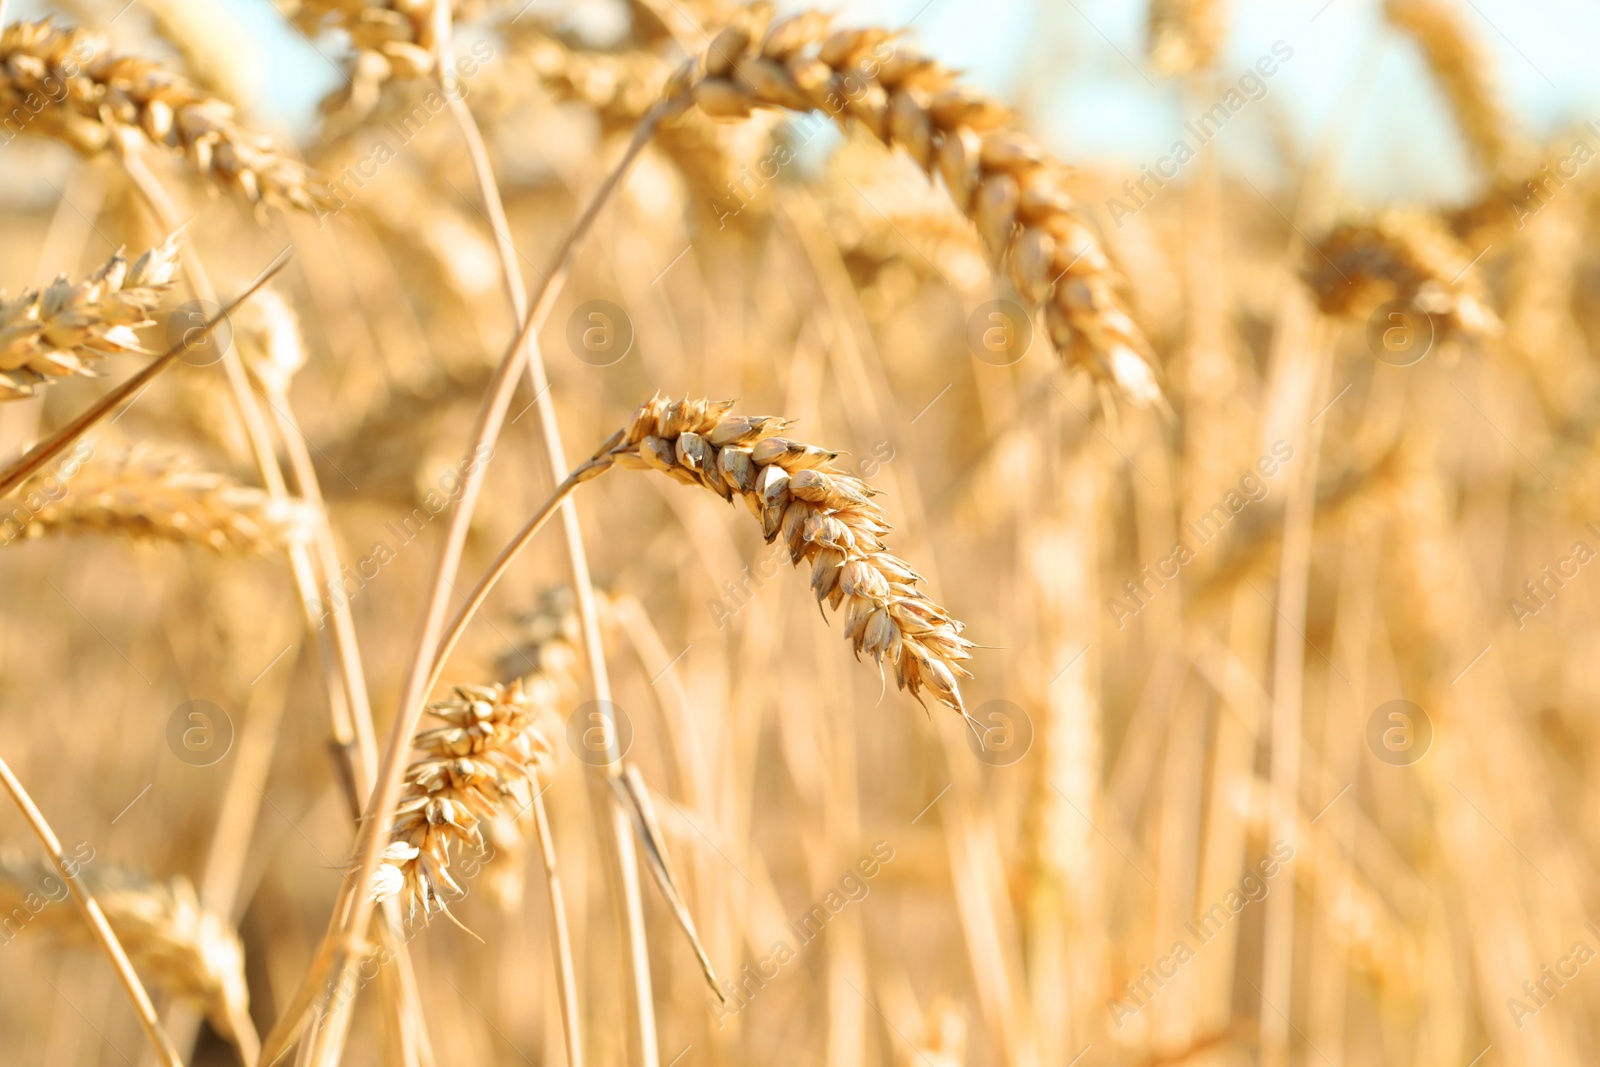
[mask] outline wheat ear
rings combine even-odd
[[[660,471],[684,484],[705,487],[729,501],[738,496],[758,519],[768,543],[782,537],[793,564],[810,563],[812,593],[846,616],[845,636],[855,651],[893,669],[897,685],[918,698],[925,687],[938,701],[966,716],[958,679],[972,677],[962,665],[974,644],[960,635],[964,627],[917,587],[920,577],[905,561],[888,552],[881,537],[890,529],[866,482],[831,468],[835,452],[779,436],[787,424],[779,417],[731,415],[733,403],[701,400],[668,401],[659,394],[637,408],[626,425],[562,483],[549,501],[498,557],[446,631],[430,677],[436,685],[446,659],[470,619],[509,564],[573,489],[615,467]]]
[[[450,873],[452,844],[482,853],[485,846],[479,824],[498,815],[519,815],[514,782],[523,781],[538,789],[540,774],[549,771],[555,757],[548,728],[556,712],[557,686],[552,680],[537,675],[505,685],[456,687],[456,699],[428,705],[427,712],[447,725],[417,733],[412,744],[426,755],[408,767],[388,846],[370,888],[374,899],[402,898],[409,918],[426,918],[448,910],[448,901],[465,893]]]
[[[956,72],[911,51],[883,27],[830,32],[828,16],[809,11],[769,24],[764,9],[753,8],[719,34],[697,64],[678,73],[668,93],[691,92],[694,103],[713,116],[745,117],[756,107],[825,111],[843,126],[854,120],[884,143],[904,150],[928,175],[940,174],[956,204],[973,221],[997,269],[1008,267],[1011,280],[1026,299],[1043,307],[1050,338],[1068,364],[1083,367],[1135,406],[1162,404],[1149,345],[1115,290],[1115,275],[1109,256],[1067,192],[1064,166],[1016,126],[1012,114],[1002,104],[960,83]]]
[[[135,330],[152,324],[151,316],[179,269],[176,242],[171,238],[130,262],[120,250],[105,263],[75,285],[63,274],[42,290],[27,290],[9,301],[0,291],[0,402],[33,395],[37,386],[58,377],[94,374],[93,363],[106,356],[142,351]]]
[[[1484,286],[1473,271],[1474,257],[1433,214],[1393,209],[1384,211],[1369,223],[1341,223],[1316,245],[1301,274],[1324,314],[1362,316],[1384,301],[1404,300],[1428,315],[1448,333],[1490,337],[1500,332],[1499,320],[1484,298]]]
[[[201,907],[191,884],[182,876],[163,883],[123,869],[90,864],[83,871],[107,920],[136,966],[160,987],[201,1007],[219,1034],[236,1044],[247,1061],[253,1063],[259,1040],[250,1018],[243,950],[235,930],[225,919]],[[16,902],[48,881],[50,871],[0,854],[0,902],[8,912]],[[72,913],[46,907],[34,916],[43,925],[77,937],[85,931],[67,918]]]
[[[54,870],[66,883],[95,940],[106,953],[133,1006],[148,1039],[165,1067],[182,1067],[182,1061],[156,1014],[148,993],[135,972],[124,947],[109,923],[104,911],[94,895],[78,876],[82,865],[67,859],[58,836],[4,759],[0,757],[0,784],[10,796],[44,848]]]
[[[24,539],[64,535],[105,534],[203,547],[222,554],[269,554],[293,544],[307,544],[318,520],[314,508],[294,498],[275,499],[263,490],[244,485],[224,475],[203,470],[188,456],[137,448],[126,453],[86,463],[66,487],[65,495],[32,513],[14,536]]]
[[[23,127],[58,137],[86,154],[121,147],[124,141],[153,144],[183,153],[197,172],[218,187],[234,192],[251,204],[272,203],[313,211],[330,203],[328,192],[316,173],[280,152],[270,139],[246,130],[235,121],[234,109],[151,60],[113,53],[104,39],[78,28],[62,28],[47,19],[10,24],[0,36],[0,113],[34,115]],[[36,112],[34,102],[46,102]]]

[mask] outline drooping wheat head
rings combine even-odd
[[[24,119],[17,132],[35,132],[58,138],[89,155],[120,146],[147,144],[182,152],[199,175],[253,204],[289,205],[309,212],[329,202],[321,179],[306,166],[282,154],[271,139],[246,130],[235,119],[234,109],[151,60],[115,53],[104,38],[81,29],[61,27],[48,19],[8,24],[0,36],[0,113]]]
[[[627,424],[575,473],[585,481],[615,466],[637,470],[658,470],[682,484],[706,487],[730,502],[737,495],[758,519],[769,544],[782,536],[793,564],[810,563],[812,593],[846,618],[845,635],[856,651],[892,668],[897,685],[919,698],[924,687],[941,703],[966,716],[957,679],[971,676],[960,664],[970,658],[971,642],[961,636],[963,625],[916,587],[921,578],[905,561],[889,553],[882,539],[890,528],[873,498],[875,492],[864,480],[832,469],[837,453],[777,435],[787,426],[779,417],[731,415],[733,403],[702,400],[669,401],[658,394],[635,411]]]
[[[42,290],[26,290],[13,300],[0,291],[0,401],[32,396],[37,386],[57,377],[94,374],[93,363],[108,355],[142,351],[135,330],[153,324],[151,316],[179,269],[176,243],[171,239],[130,262],[120,250],[80,282],[70,283],[64,274]]]
[[[427,710],[447,725],[417,733],[412,744],[426,755],[408,768],[389,843],[371,888],[376,900],[403,895],[409,917],[427,919],[466,892],[451,873],[452,845],[482,853],[485,846],[481,824],[504,815],[514,816],[527,802],[519,800],[518,781],[537,790],[539,775],[548,771],[556,758],[549,727],[558,693],[555,684],[539,674],[506,685],[457,687],[456,699],[432,704]]]
[[[1026,299],[1043,307],[1050,340],[1070,365],[1083,367],[1127,401],[1140,406],[1162,403],[1148,343],[1116,291],[1117,276],[1106,251],[1066,190],[1064,166],[1019,128],[1005,106],[960,83],[957,73],[911,50],[888,29],[868,28],[830,32],[828,16],[809,11],[769,24],[766,8],[753,8],[717,36],[697,65],[680,71],[669,91],[674,99],[687,92],[696,105],[715,116],[743,117],[760,107],[824,111],[841,125],[859,124],[883,143],[904,150],[930,176],[939,173],[958,207],[973,221],[997,268],[1008,268],[1011,280]]]

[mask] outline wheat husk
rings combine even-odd
[[[0,402],[34,395],[37,387],[59,377],[95,374],[94,363],[109,355],[142,352],[135,330],[154,324],[151,315],[179,270],[176,243],[171,239],[130,262],[120,250],[99,268],[74,285],[63,274],[42,290],[26,290],[13,300],[0,291]]]
[[[370,889],[377,900],[400,897],[410,918],[423,920],[449,909],[449,902],[466,894],[452,874],[452,846],[481,853],[486,849],[481,825],[504,816],[515,816],[528,802],[521,799],[527,788],[538,790],[540,777],[553,767],[555,756],[550,727],[558,691],[551,680],[535,675],[506,685],[457,687],[455,699],[429,705],[428,712],[446,725],[417,733],[412,744],[427,755],[408,767],[389,845]]]
[[[669,401],[659,394],[635,410],[627,425],[575,473],[581,482],[615,467],[663,472],[682,484],[703,486],[729,501],[738,496],[758,519],[769,544],[782,536],[793,564],[810,563],[812,593],[846,618],[845,635],[855,651],[891,668],[897,685],[917,698],[924,688],[938,701],[966,716],[958,679],[972,677],[960,664],[970,658],[972,643],[960,635],[964,626],[917,587],[921,577],[903,560],[889,553],[882,539],[890,528],[869,484],[832,467],[838,453],[779,436],[787,423],[776,417],[731,415],[733,403],[697,400]]]
[[[329,204],[327,190],[315,172],[281,152],[270,138],[251,132],[236,121],[233,107],[151,60],[113,52],[105,39],[80,28],[66,28],[47,20],[11,23],[0,36],[0,114],[18,111],[35,116],[22,128],[59,138],[85,154],[150,145],[182,153],[195,171],[217,188],[227,190],[253,205],[270,204],[312,211]]]
[[[1419,211],[1391,209],[1379,213],[1373,221],[1342,223],[1317,244],[1301,273],[1324,314],[1364,317],[1386,301],[1405,301],[1428,315],[1449,334],[1477,337],[1496,336],[1501,330],[1499,319],[1487,302],[1481,277],[1475,270],[1473,256],[1434,215]]]

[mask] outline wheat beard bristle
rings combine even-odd
[[[777,417],[730,415],[733,403],[698,400],[670,401],[658,394],[635,411],[628,424],[577,472],[581,481],[597,476],[613,466],[662,472],[683,484],[704,486],[728,500],[739,496],[759,520],[768,543],[782,537],[793,564],[811,563],[811,591],[845,616],[845,634],[856,652],[892,666],[897,685],[918,698],[925,687],[938,701],[967,717],[957,679],[972,677],[959,663],[970,658],[972,643],[961,636],[963,625],[916,587],[920,577],[904,560],[887,552],[882,537],[890,528],[867,482],[831,468],[837,453],[778,436],[787,424]]]
[[[997,268],[1009,266],[1010,278],[1024,298],[1043,307],[1051,341],[1069,364],[1083,367],[1135,406],[1162,406],[1164,401],[1152,367],[1153,351],[1116,292],[1114,271],[1108,255],[1065,189],[1065,167],[1016,126],[1007,107],[959,83],[956,73],[900,44],[889,29],[869,28],[829,32],[829,17],[809,11],[767,25],[767,13],[747,8],[741,21],[721,31],[697,65],[686,66],[668,86],[668,99],[693,103],[714,116],[743,118],[759,107],[825,111],[843,126],[853,119],[883,143],[905,150],[929,176],[940,174],[956,204],[974,224]]]

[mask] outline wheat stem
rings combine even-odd
[[[0,756],[0,780],[45,849],[53,866],[69,887],[95,938],[108,955],[119,980],[127,993],[151,1044],[166,1067],[183,1067],[180,1056],[162,1027],[148,994],[133,968],[123,947],[112,930],[100,906],[93,895],[68,867],[59,838],[4,759]]]
[[[369,886],[386,844],[388,827],[400,796],[404,763],[428,691],[422,686],[432,666],[448,602],[451,581],[459,565],[471,519],[489,464],[480,462],[466,477],[432,578],[421,631],[379,769],[378,782],[366,808],[356,850],[360,866],[355,878],[345,883],[328,930],[301,987],[265,1043],[263,1056],[269,1064],[289,1048],[306,1021],[321,982],[331,969],[336,980],[341,980],[375,904],[365,892],[352,892],[350,886]],[[546,318],[571,267],[576,250],[668,108],[662,104],[642,119],[621,159],[607,175],[557,251],[554,265],[541,284],[530,312],[496,368],[477,415],[468,455],[492,446],[499,434],[519,376],[529,340]]]
[[[531,805],[546,883],[552,935],[556,958],[558,989],[563,1016],[563,1030],[566,1046],[568,1067],[583,1067],[584,1059],[581,1039],[582,1025],[571,935],[548,814],[540,792],[535,790]]]
[[[480,196],[491,223],[503,281],[517,322],[529,313],[525,282],[509,237],[509,223],[480,129],[460,93],[447,92],[444,79],[455,72],[448,46],[449,5],[439,3],[443,25],[436,34],[437,80],[465,142]],[[617,876],[622,895],[641,1058],[650,1067],[657,1062],[653,994],[632,830],[613,804],[608,803],[618,860]],[[560,506],[566,548],[595,699],[609,702],[611,690],[581,526],[576,509],[568,500]],[[547,463],[553,480],[561,480],[568,468],[549,380],[535,332],[527,340],[526,376],[534,398]],[[581,1044],[578,1033],[567,1033],[569,1050]],[[606,773],[617,774],[620,766],[611,760]],[[436,670],[443,657],[436,655]]]

